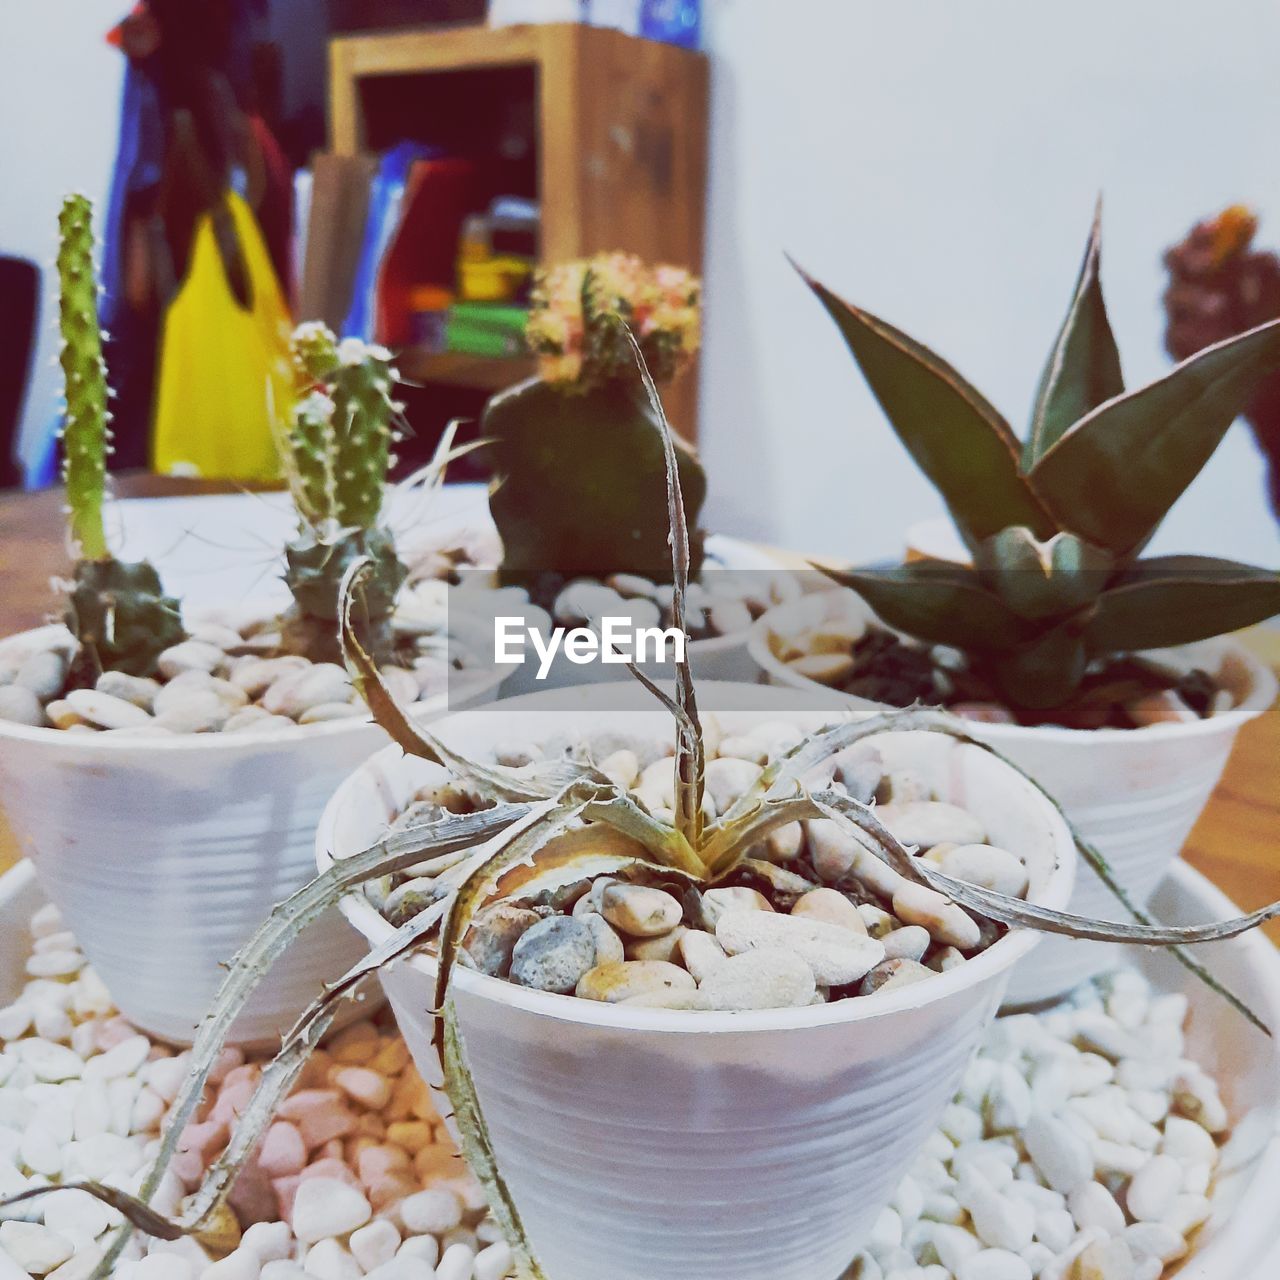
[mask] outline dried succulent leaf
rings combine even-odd
[[[1058,522],[1088,541],[1123,556],[1134,554],[1152,534],[1176,500],[1203,468],[1263,377],[1280,366],[1280,319],[1204,349],[1155,382],[1103,404],[1075,424],[1038,458],[1028,479]]]
[[[448,1002],[442,1014],[444,1050],[442,1064],[447,1089],[461,1141],[462,1150],[471,1171],[480,1183],[501,1230],[515,1256],[518,1280],[545,1280],[545,1276],[535,1258],[513,1198],[499,1168],[472,1078],[466,1064],[465,1048],[453,1003]]]
[[[678,726],[675,766],[676,829],[694,851],[702,845],[703,803],[705,780],[705,751],[687,645],[676,663],[676,695],[674,709]],[[687,639],[686,601],[691,563],[691,549],[674,438],[665,411],[634,334],[628,329],[627,334],[647,397],[661,435],[666,476],[667,508],[672,567],[674,624]],[[632,670],[655,694],[660,691],[632,665]]]
[[[5,1210],[50,1194],[66,1190],[77,1190],[85,1192],[119,1212],[136,1228],[160,1239],[175,1240],[186,1234],[185,1230],[134,1197],[114,1187],[95,1181],[71,1181],[35,1187],[0,1199],[0,1210]]]
[[[1023,451],[1022,464],[1025,471],[1075,423],[1100,404],[1124,393],[1120,358],[1107,314],[1099,277],[1101,246],[1101,204],[1099,200],[1077,283],[1067,314],[1044,369],[1036,398],[1030,432]]]
[[[803,278],[831,315],[896,433],[946,503],[961,532],[972,545],[1010,525],[1024,525],[1046,538],[1060,528],[1019,472],[1021,445],[1006,421],[986,399],[938,355],[879,318],[847,302],[801,271]]]

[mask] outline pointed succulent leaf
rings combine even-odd
[[[803,277],[831,315],[892,426],[915,461],[942,496],[963,535],[973,543],[1012,525],[1026,525],[1045,538],[1056,530],[1055,523],[1019,473],[1020,444],[1006,421],[988,401],[939,356],[877,317],[841,299],[816,280]]]
[[[1026,470],[1078,420],[1099,405],[1123,393],[1124,389],[1119,354],[1108,318],[1099,278],[1101,232],[1099,204],[1070,306],[1043,371],[1035,403],[1030,432],[1023,451],[1023,465]]]
[[[1171,556],[1141,561],[1100,598],[1084,635],[1091,653],[1102,654],[1185,644],[1234,631],[1280,614],[1280,573],[1211,557]]]
[[[1074,534],[1062,533],[1043,543],[1028,528],[1007,528],[975,549],[974,560],[982,580],[1018,615],[1027,619],[1065,618],[1102,592],[1115,566],[1110,554],[1081,541]]]
[[[1074,425],[1036,461],[1029,480],[1062,527],[1120,555],[1133,554],[1153,532],[1173,504],[1204,466],[1261,379],[1280,365],[1280,319],[1205,349],[1155,382],[1103,404]]]
[[[833,579],[857,592],[884,623],[926,642],[945,644],[968,650],[1006,650],[1025,642],[1035,634],[1033,626],[1019,617],[998,596],[983,585],[977,573],[964,565],[923,559],[892,569],[825,570]]]

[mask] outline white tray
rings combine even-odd
[[[1274,1280],[1280,1273],[1280,1242],[1276,1234],[1276,1211],[1280,1197],[1280,1045],[1254,1030],[1220,999],[1188,975],[1171,957],[1153,949],[1134,949],[1133,959],[1163,991],[1186,991],[1191,1005],[1187,1052],[1217,1077],[1235,1127],[1248,1116],[1247,1129],[1255,1138],[1252,1156],[1235,1170],[1219,1178],[1213,1192],[1214,1212],[1199,1234],[1195,1252],[1168,1273],[1182,1280]],[[1259,933],[1198,949],[1201,960],[1280,1031],[1280,953]],[[23,965],[29,952],[28,919],[42,902],[30,865],[24,862],[0,878],[0,1005],[16,997],[24,982]],[[1169,923],[1193,923],[1240,914],[1237,907],[1188,865],[1178,863],[1154,901],[1155,913]]]

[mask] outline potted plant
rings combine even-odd
[[[401,712],[353,628],[343,624],[349,664],[376,715],[409,758],[385,750],[349,779],[329,803],[316,842],[321,875],[282,906],[238,955],[193,1051],[192,1068],[137,1199],[89,1185],[145,1231],[171,1234],[209,1229],[232,1182],[344,999],[380,970],[420,1068],[447,1093],[454,1130],[515,1253],[517,1275],[535,1280],[644,1279],[685,1271],[715,1280],[803,1280],[842,1273],[944,1107],[1014,965],[1042,930],[1163,945],[1235,936],[1280,911],[1184,929],[1093,922],[1057,909],[1071,891],[1072,840],[1060,813],[1040,789],[937,711],[912,711],[857,718],[799,709],[790,691],[774,691],[755,712],[729,711],[715,728],[699,707],[758,692],[742,686],[694,686],[687,660],[678,664],[674,696],[643,678],[676,722],[672,755],[647,740],[653,720],[589,710],[590,689],[561,690],[421,728]],[[370,954],[321,996],[286,1038],[224,1152],[174,1223],[147,1207],[239,1010],[304,922],[337,900],[370,940]],[[917,787],[915,840],[935,845],[923,822],[945,817],[955,835],[1000,839],[1008,848],[975,844],[963,878],[904,847],[867,802],[885,772]],[[568,743],[515,768],[496,761],[495,742],[516,709],[528,712],[528,733]],[[676,619],[681,619],[689,556],[674,450],[668,442]],[[852,874],[846,894],[815,887],[814,861],[842,853]],[[728,745],[754,732],[771,739],[771,760],[763,768]],[[773,840],[801,822],[825,852]],[[94,1275],[108,1276],[124,1233]],[[347,571],[353,589],[365,566]]]
[[[679,267],[646,265],[634,255],[611,253],[557,265],[540,275],[534,290],[527,332],[529,344],[540,360],[538,375],[493,397],[480,424],[495,471],[489,506],[503,546],[498,582],[524,590],[533,606],[530,619],[542,625],[580,626],[606,614],[630,614],[640,626],[671,626],[673,609],[665,507],[666,482],[661,435],[631,349],[633,333],[656,384],[666,384],[686,367],[699,347],[700,282]],[[766,556],[729,539],[710,537],[697,525],[708,483],[694,450],[676,438],[678,464],[691,524],[691,585],[687,606],[695,671],[706,678],[741,679],[753,674],[745,642],[752,620],[770,606],[797,593],[795,581]],[[529,662],[510,678],[508,693],[581,682],[584,678],[626,678],[614,667],[575,668],[560,657],[542,680],[534,680]]]
[[[314,823],[335,783],[382,740],[338,662],[336,600],[346,561],[358,553],[375,564],[357,614],[361,635],[415,715],[430,716],[491,692],[497,680],[484,668],[455,672],[456,657],[436,622],[392,613],[403,570],[378,519],[394,416],[387,353],[304,328],[294,346],[304,390],[286,423],[286,463],[300,517],[300,533],[286,553],[294,605],[283,619],[263,616],[245,601],[202,622],[163,594],[154,566],[122,564],[111,554],[103,517],[108,426],[106,374],[100,354],[89,203],[75,196],[62,209],[59,268],[67,409],[64,444],[70,534],[78,556],[61,624],[0,641],[0,804],[19,842],[33,858],[43,890],[60,908],[127,1016],[146,1030],[170,1040],[189,1040],[228,960],[270,908],[308,878]],[[349,959],[354,939],[336,915],[329,916],[261,995],[236,1030],[245,1041],[269,1042]]]
[[[758,624],[752,651],[771,679],[798,687],[831,687],[860,704],[941,703],[973,721],[973,731],[1037,777],[1109,863],[1119,886],[1141,908],[1181,846],[1220,775],[1239,727],[1271,704],[1276,687],[1273,675],[1236,643],[1212,639],[1280,612],[1280,574],[1203,556],[1140,557],[1166,512],[1204,465],[1259,381],[1280,364],[1280,323],[1267,324],[1207,348],[1146,387],[1125,391],[1099,279],[1100,229],[1095,219],[1075,293],[1042,375],[1028,438],[1020,443],[1001,415],[945,361],[884,321],[844,301],[814,279],[807,282],[831,315],[901,440],[940,492],[969,554],[959,560],[918,558],[890,571],[826,569],[832,579],[856,591],[875,616],[850,598],[815,599],[771,614]],[[1028,1000],[1058,993],[1107,963],[1106,950],[1048,946],[1020,973],[1013,993]],[[1073,908],[1090,915],[1115,914],[1116,900],[1092,867],[1079,876]]]

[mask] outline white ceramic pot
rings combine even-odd
[[[387,738],[370,720],[333,721],[277,732],[144,737],[70,733],[0,721],[0,807],[24,854],[31,858],[44,893],[57,905],[124,1014],[144,1031],[172,1042],[189,1044],[224,975],[223,966],[279,902],[312,878],[315,822],[337,783]],[[309,928],[284,964],[265,982],[233,1030],[237,1042],[274,1044],[326,981],[342,973],[359,954],[359,940],[333,911]],[[498,678],[486,671],[476,685],[452,693],[455,707],[491,697]],[[0,656],[35,646],[40,634],[29,631],[0,643]],[[445,697],[417,704],[415,715],[428,720],[447,710]]]
[[[555,1280],[639,1280],[692,1275],[701,1280],[835,1280],[846,1268],[944,1108],[983,1030],[1000,1004],[1009,972],[1038,942],[1034,934],[1015,930],[960,967],[898,992],[795,1010],[743,1013],[696,1013],[627,1009],[532,990],[460,969],[453,990],[467,1053],[498,1160],[546,1273]],[[1041,795],[988,752],[934,734],[886,734],[878,741],[889,763],[919,769],[942,794],[973,809],[1000,840],[1027,856],[1035,900],[1057,906],[1068,898],[1075,860],[1065,825]],[[666,733],[672,721],[637,687],[625,710],[590,711],[591,690],[582,688],[501,703],[441,721],[435,730],[461,751],[478,752],[513,734],[523,739],[593,731]],[[327,807],[316,839],[319,866],[372,844],[420,785],[443,775],[436,767],[389,750],[376,755],[343,784]],[[442,1079],[429,1040],[435,961],[421,954],[384,972],[383,983],[416,1061],[430,1084]],[[809,730],[837,718],[825,711],[796,711],[805,699],[785,691],[704,682],[698,690],[703,715],[714,708],[726,732],[781,718]],[[352,895],[342,909],[373,946],[392,930],[363,895]]]
[[[968,728],[1038,780],[1056,798],[1077,830],[1103,854],[1134,901],[1146,905],[1181,849],[1223,771],[1239,728],[1271,705],[1278,687],[1274,673],[1239,644],[1222,638],[1187,647],[1199,663],[1235,695],[1236,707],[1223,714],[1191,723],[1166,723],[1135,730],[1115,729],[1081,730],[970,722]],[[1116,947],[1053,936],[1017,970],[1010,985],[1009,1003],[1031,1004],[1056,996],[1116,962]],[[829,617],[870,617],[866,606],[853,592],[838,590],[812,595],[764,615],[757,623],[750,642],[751,654],[772,683],[815,693],[820,687],[786,666],[774,655],[770,635],[796,634]],[[1098,876],[1081,862],[1069,909],[1077,913],[1113,921],[1129,917]],[[870,710],[875,704],[828,690],[828,696],[837,702]]]
[[[538,664],[531,650],[526,661],[512,670],[502,687],[502,697],[507,698],[592,683],[631,683],[633,678],[625,665],[575,664],[561,651],[557,653],[543,679],[536,679]],[[692,641],[689,646],[689,659],[695,679],[734,682],[755,680],[758,671],[748,651],[749,628],[741,632]],[[723,535],[710,535],[706,543],[709,578],[714,582],[715,569],[756,573],[786,573],[786,568],[777,559],[752,545]],[[671,678],[673,670],[646,664],[646,673],[656,679]]]

